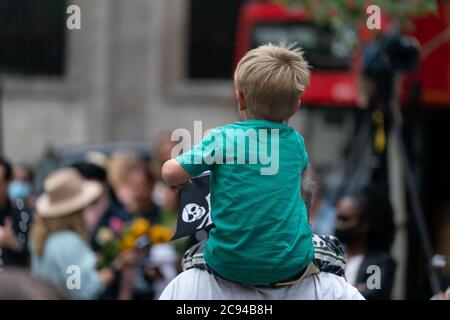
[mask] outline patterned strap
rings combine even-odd
[[[313,262],[307,267],[306,271],[300,274],[298,278],[290,279],[288,281],[271,284],[268,286],[277,286],[290,285],[300,281],[307,276],[320,272],[326,272],[333,273],[339,276],[345,276],[346,260],[342,246],[339,240],[333,236],[319,236],[313,233],[313,243],[315,251],[315,256]],[[182,262],[183,271],[193,268],[199,268],[214,273],[214,271],[209,268],[204,258],[204,248],[206,240],[204,240],[189,248],[184,255]]]

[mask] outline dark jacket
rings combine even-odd
[[[4,248],[0,248],[0,268],[11,266],[29,266],[28,236],[32,220],[32,217],[29,210],[23,209],[19,210],[14,208],[9,202],[6,207],[0,209],[0,226],[4,226],[5,220],[9,216],[12,220],[12,227],[20,245],[19,251],[14,251]]]
[[[365,256],[360,266],[356,280],[356,284],[362,283],[367,284],[369,282],[374,283],[373,276],[375,276],[375,271],[369,266],[378,266],[380,269],[380,274],[379,289],[375,288],[371,289],[367,288],[360,293],[368,300],[379,300],[390,299],[392,291],[395,276],[396,264],[389,252],[368,252]]]

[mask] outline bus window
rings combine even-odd
[[[255,48],[263,44],[272,43],[274,44],[284,42],[289,44],[294,43],[305,51],[305,57],[315,70],[347,70],[351,68],[352,58],[352,48],[343,41],[339,41],[336,35],[333,34],[329,28],[324,27],[320,27],[310,22],[304,21],[288,21],[284,22],[257,22],[253,27],[251,37],[251,47]]]

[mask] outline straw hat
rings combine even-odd
[[[53,218],[60,217],[71,214],[83,209],[97,199],[102,193],[102,185],[97,182],[84,180],[76,170],[72,168],[67,168],[58,170],[52,174],[45,180],[44,185],[45,193],[38,198],[36,204],[37,214],[42,217],[47,218]]]

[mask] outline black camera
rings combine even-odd
[[[382,80],[392,75],[396,72],[405,71],[413,71],[418,70],[420,58],[420,43],[413,37],[396,32],[379,38],[368,44],[364,50],[363,57],[363,73],[367,76],[375,80]]]

